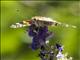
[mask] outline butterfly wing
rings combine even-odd
[[[30,26],[31,22],[32,21],[27,21],[29,20],[25,21],[24,21],[16,23],[11,25],[10,28],[22,28],[20,27]]]

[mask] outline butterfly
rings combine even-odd
[[[31,26],[29,25],[34,24],[37,26],[57,26],[61,25],[65,27],[69,27],[76,28],[76,26],[67,24],[62,23],[52,19],[47,17],[37,16],[33,17],[31,17],[33,18],[29,20],[25,20],[21,22],[16,23],[11,25],[10,28],[19,28],[27,26]]]
[[[31,38],[32,36],[32,42],[31,47],[33,50],[37,49],[46,44],[47,38],[51,37],[52,35],[53,37],[53,33],[48,30],[48,26],[53,26],[51,27],[56,26],[57,26],[61,25],[67,27],[77,28],[76,27],[76,26],[65,24],[52,19],[47,17],[37,16],[32,17],[30,20],[25,20],[21,22],[17,23],[11,25],[10,28],[19,28],[29,26],[28,30],[28,34]]]

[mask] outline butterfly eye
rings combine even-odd
[[[57,24],[59,23],[55,23],[55,26],[59,25]]]

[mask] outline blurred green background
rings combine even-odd
[[[30,42],[31,44],[31,39],[28,35],[26,31],[26,28],[11,29],[10,26],[10,25],[15,23],[18,22],[29,19],[31,19],[31,17],[36,16],[42,16],[49,17],[56,20],[56,21],[60,21],[60,22],[69,24],[76,25],[77,27],[76,29],[63,27],[51,27],[48,29],[54,33],[54,37],[50,40],[50,44],[56,44],[54,43],[59,42],[64,45],[64,52],[68,52],[71,57],[72,55],[73,59],[74,60],[80,60],[80,40],[79,42],[80,38],[80,1],[47,1],[49,2],[45,1],[1,1],[1,60],[40,60],[40,59],[38,56],[37,58],[38,50],[36,51],[32,51],[30,47],[29,49]]]

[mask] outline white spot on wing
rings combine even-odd
[[[49,40],[47,40],[46,43],[47,45],[49,42]]]
[[[16,25],[11,25],[10,28],[16,28]]]
[[[17,25],[21,23],[16,23]]]

